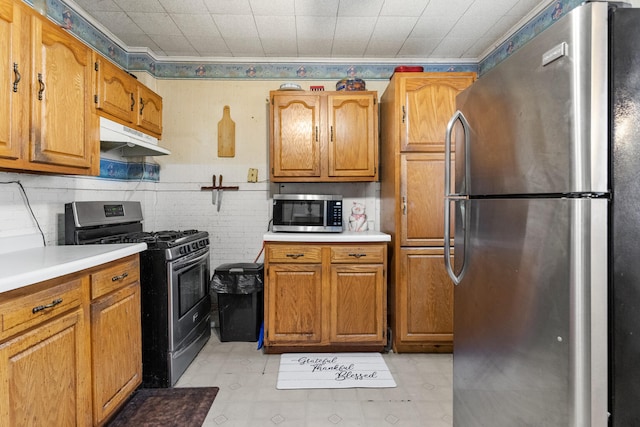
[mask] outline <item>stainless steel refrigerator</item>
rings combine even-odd
[[[640,426],[640,10],[597,1],[576,7],[484,75],[457,98],[457,111],[449,123],[447,142],[455,145],[455,171],[445,173],[445,243],[454,234],[454,259],[444,258],[454,284],[453,423],[457,427],[572,426]]]

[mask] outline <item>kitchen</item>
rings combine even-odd
[[[277,192],[267,180],[267,145],[265,139],[267,124],[267,93],[289,79],[266,81],[211,81],[150,79],[140,76],[148,85],[163,96],[164,108],[164,130],[162,144],[172,151],[172,155],[155,160],[160,166],[161,181],[157,182],[142,181],[124,182],[55,176],[45,177],[26,174],[2,173],[3,181],[22,181],[48,244],[61,244],[62,204],[67,201],[96,199],[111,200],[138,200],[142,202],[145,229],[193,228],[210,231],[213,265],[254,259],[260,251],[263,236],[269,220],[269,195]],[[3,206],[0,210],[0,216],[3,221],[2,235],[15,235],[36,230],[17,184],[8,184],[2,187]],[[235,158],[228,162],[215,156],[215,126],[225,105],[232,105],[231,116],[240,124],[237,128],[238,151]],[[379,229],[379,191],[376,183],[361,184],[338,184],[334,187],[349,200],[360,201],[364,203],[373,228]],[[219,214],[212,204],[210,194],[200,192],[200,186],[211,185],[211,174],[224,175],[225,185],[238,185],[240,191],[225,193]],[[368,79],[367,88],[382,93],[388,84],[385,80]],[[258,183],[246,183],[246,171],[250,168],[258,168]],[[304,80],[304,84],[332,86],[336,79]],[[303,187],[305,192],[322,192],[322,183]],[[242,99],[242,105],[235,116],[237,101]],[[286,184],[295,188],[302,184]],[[246,144],[246,149],[240,149],[241,144]],[[209,164],[201,159],[211,159]]]

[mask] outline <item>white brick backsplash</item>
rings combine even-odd
[[[218,265],[229,263],[254,262],[260,253],[258,262],[262,262],[262,236],[266,232],[271,216],[271,197],[274,192],[330,193],[343,194],[346,208],[344,214],[346,223],[352,201],[359,201],[365,204],[370,223],[377,226],[379,215],[379,187],[378,183],[302,184],[270,184],[266,182],[253,183],[224,181],[225,186],[239,186],[239,191],[227,191],[223,193],[220,212],[212,202],[211,191],[201,191],[201,186],[210,186],[211,182],[125,182],[83,177],[49,176],[4,173],[0,172],[0,182],[21,181],[38,222],[44,233],[47,245],[64,244],[64,204],[73,201],[105,200],[114,201],[136,200],[142,203],[144,221],[143,226],[145,231],[197,229],[209,232],[211,244],[211,265],[212,273]],[[0,184],[0,237],[34,233],[39,233],[17,184]]]

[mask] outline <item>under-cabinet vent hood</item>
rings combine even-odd
[[[101,150],[107,151],[118,150],[123,157],[144,156],[158,156],[171,154],[170,151],[158,145],[158,139],[103,117],[100,117],[100,132]]]

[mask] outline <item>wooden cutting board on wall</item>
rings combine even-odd
[[[224,106],[222,119],[218,123],[218,157],[235,157],[235,124],[230,115],[230,106]]]

